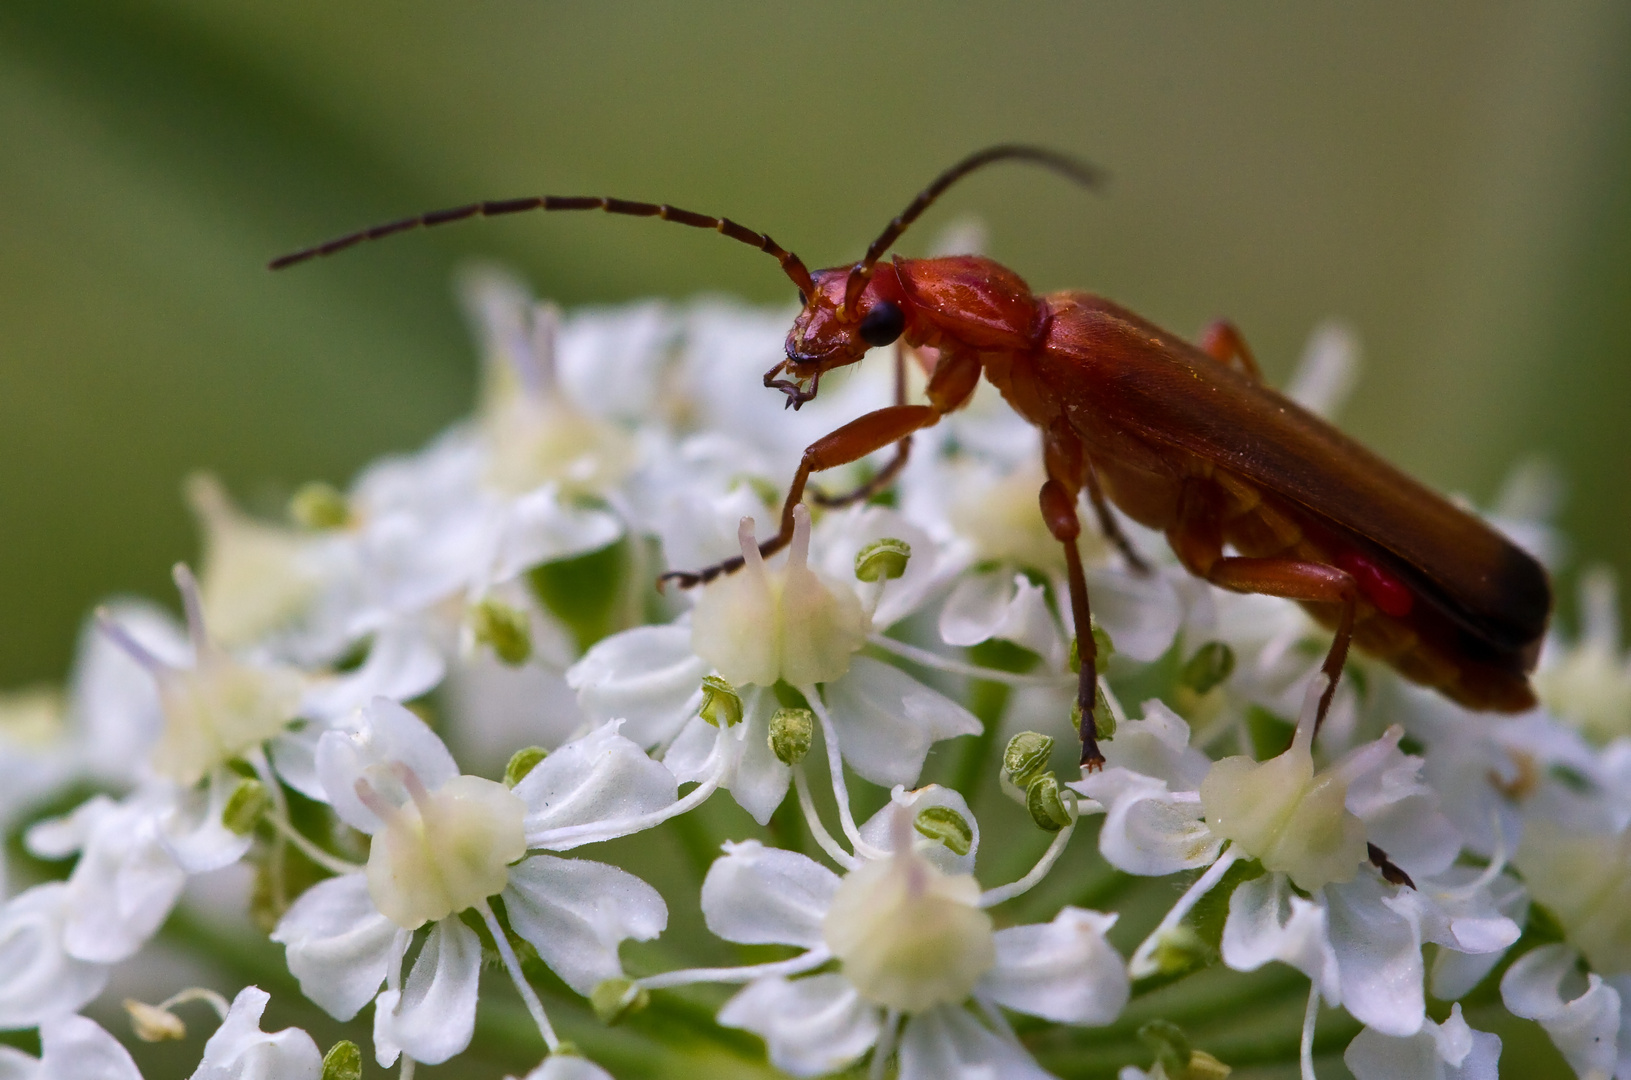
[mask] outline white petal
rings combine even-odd
[[[61,1078],[77,1080],[142,1080],[141,1075],[129,1053],[114,1037],[94,1022],[81,1016],[66,1016],[40,1024],[41,1056],[40,1080],[57,1080]]]
[[[628,722],[628,737],[646,747],[668,741],[700,703],[700,684],[709,667],[691,650],[691,628],[682,625],[640,627],[608,637],[591,648],[580,661],[567,671],[567,682],[578,694],[580,707],[593,723],[619,718]]]
[[[907,1022],[901,1039],[899,1080],[983,1080],[998,1076],[1005,1080],[1052,1080],[1052,1075],[1041,1068],[1023,1047],[983,1026],[964,1008],[942,1005],[912,1017]]]
[[[567,1054],[555,1054],[548,1058],[525,1076],[522,1080],[614,1080],[611,1074],[588,1059]]]
[[[250,986],[240,991],[232,1003],[227,1015],[206,1044],[201,1062],[191,1080],[319,1080],[322,1070],[322,1056],[310,1035],[297,1028],[286,1028],[273,1034],[260,1031],[260,1022],[270,996],[258,987]]]
[[[236,773],[223,767],[213,770],[204,785],[178,791],[175,805],[158,819],[161,842],[184,871],[190,874],[203,873],[234,863],[246,853],[253,839],[252,835],[235,833],[223,824],[222,816],[228,801],[240,781]]]
[[[967,646],[997,637],[1017,643],[1038,653],[1052,665],[1063,663],[1065,645],[1043,589],[1021,575],[1000,571],[971,575],[957,586],[942,609],[939,627],[942,638],[949,644]]]
[[[371,835],[383,826],[378,817],[359,800],[354,786],[362,779],[396,803],[409,801],[396,770],[397,765],[408,766],[431,791],[460,773],[448,748],[421,718],[394,701],[376,697],[369,706],[343,724],[322,734],[316,754],[317,775],[336,813],[349,824]]]
[[[80,635],[70,689],[69,714],[92,772],[111,780],[127,782],[141,771],[164,724],[154,675],[106,635],[93,616]],[[151,604],[122,602],[110,605],[109,615],[122,629],[161,660],[186,667],[193,659],[184,633],[168,613]]]
[[[517,498],[510,506],[493,561],[492,581],[503,582],[541,563],[565,559],[606,547],[623,535],[623,524],[613,515],[601,510],[576,506],[561,502],[556,484],[550,484]]]
[[[68,898],[66,884],[52,883],[29,888],[0,906],[0,1030],[33,1027],[53,1017],[74,1013],[98,994],[106,984],[109,970],[106,966],[75,959],[66,953],[61,942]]]
[[[721,731],[697,715],[685,723],[662,757],[662,764],[670,770],[681,783],[701,781],[711,774],[717,760],[716,751]],[[735,756],[739,755],[740,745],[725,751]],[[732,743],[739,741],[732,737]]]
[[[401,1055],[401,1048],[396,1039],[395,1011],[401,998],[401,992],[397,990],[384,990],[374,1000],[374,1013],[372,1029],[376,1063],[387,1069],[394,1064]]]
[[[393,958],[399,928],[377,910],[368,892],[365,874],[355,873],[323,881],[302,894],[280,920],[270,939],[286,945],[287,964],[306,996],[337,1019],[350,1020],[375,994]]]
[[[157,930],[173,908],[186,882],[186,874],[160,841],[156,803],[138,794],[126,798],[115,811],[100,818],[88,838],[68,882],[64,947],[75,958],[102,963],[116,963],[133,955]]]
[[[1402,1038],[1388,1036],[1367,1027],[1349,1045],[1344,1053],[1344,1061],[1358,1080],[1498,1080],[1498,1062],[1501,1045],[1498,1035],[1472,1030],[1461,1016],[1460,1004],[1455,1004],[1450,1018],[1441,1026],[1428,1021],[1417,1035]]]
[[[765,1039],[773,1066],[799,1077],[815,1076],[837,1071],[858,1058],[877,1041],[879,1030],[879,1010],[864,1001],[841,975],[828,973],[791,981],[779,978],[758,980],[742,990],[720,1009],[717,1019],[721,1025],[749,1030]]]
[[[533,768],[512,790],[527,804],[526,832],[530,844],[546,843],[558,850],[577,845],[569,842],[557,847],[546,838],[549,830],[634,817],[660,810],[676,801],[677,786],[674,775],[660,763],[652,760],[639,746],[619,734],[619,723],[614,720],[561,747]]]
[[[701,904],[709,931],[724,939],[745,944],[785,943],[813,949],[823,943],[822,922],[840,879],[835,874],[799,853],[765,847],[752,840],[724,845],[726,854],[712,863],[702,887]]]
[[[872,616],[875,628],[884,629],[915,611],[955,573],[961,561],[951,559],[929,533],[896,510],[876,505],[864,505],[824,517],[816,526],[816,542],[812,546],[812,560],[818,560],[818,568],[833,580],[853,580],[854,560],[860,549],[881,538],[905,540],[912,552],[904,574],[886,585]]]
[[[1327,1002],[1340,1001],[1336,959],[1326,934],[1326,907],[1292,893],[1286,874],[1272,873],[1241,883],[1230,897],[1229,912],[1221,942],[1221,953],[1227,967],[1249,972],[1277,959],[1298,969],[1318,984]]]
[[[294,789],[307,797],[320,802],[328,802],[328,796],[317,773],[316,758],[317,748],[326,726],[305,721],[299,721],[269,741],[270,760],[277,774]]]
[[[1051,923],[1017,926],[996,932],[997,965],[983,979],[975,991],[1005,1006],[1062,1023],[1100,1025],[1112,1022],[1129,1000],[1130,984],[1124,960],[1103,938],[1118,916],[1065,906]]]
[[[502,894],[512,928],[536,948],[541,959],[578,993],[587,995],[600,982],[623,974],[617,951],[622,940],[653,940],[667,925],[667,908],[662,898],[650,885],[625,870],[598,862],[534,855],[511,867],[509,885]]]
[[[909,810],[913,816],[932,807],[941,807],[956,812],[969,827],[971,834],[968,853],[961,855],[953,852],[941,840],[913,831],[912,849],[926,858],[945,874],[973,874],[979,846],[980,835],[978,822],[963,796],[955,790],[936,784],[909,791],[897,784],[891,792],[891,800],[860,827],[861,837],[869,844],[884,851],[894,851],[893,822],[896,806]]]
[[[1130,874],[1157,876],[1203,867],[1215,861],[1223,841],[1209,829],[1203,819],[1205,813],[1197,801],[1176,799],[1164,781],[1122,768],[1108,768],[1069,786],[1106,806],[1106,817],[1100,833],[1100,848],[1107,862]]]
[[[766,824],[785,798],[791,782],[791,769],[777,758],[769,741],[769,724],[779,704],[772,690],[751,686],[743,692],[744,721],[733,733],[739,741],[740,752],[726,786],[739,805],[761,825]]]
[[[1538,1021],[1579,1076],[1593,1075],[1606,1077],[1614,1073],[1617,1063],[1617,1041],[1621,1020],[1621,1002],[1618,992],[1595,973],[1587,974],[1584,991],[1566,1001],[1562,998],[1565,981],[1579,983],[1575,968],[1580,955],[1569,945],[1555,944],[1538,947],[1516,960],[1501,979],[1502,1000],[1508,1010],[1517,1016]]]
[[[409,973],[399,999],[386,1014],[391,1041],[406,1055],[425,1064],[438,1064],[448,1060],[468,1047],[473,1034],[481,959],[480,937],[455,916],[435,922]]]
[[[1118,729],[1115,739],[1103,745],[1108,768],[1119,767],[1166,781],[1172,791],[1197,791],[1212,763],[1206,754],[1189,745],[1190,729],[1187,722],[1157,698],[1143,702],[1143,718],[1129,720]]]
[[[1170,647],[1182,622],[1184,610],[1170,578],[1159,570],[1143,576],[1114,570],[1100,570],[1087,573],[1088,592],[1094,618],[1110,636],[1117,652],[1142,662],[1157,660]]]
[[[1446,920],[1442,928],[1434,921],[1423,919],[1423,937],[1449,946],[1438,950],[1430,974],[1430,993],[1441,1000],[1457,1000],[1473,989],[1491,971],[1518,936],[1517,931],[1526,921],[1529,905],[1528,891],[1514,879],[1501,873],[1488,888],[1469,896],[1446,897],[1442,891],[1464,887],[1473,876],[1483,872],[1470,867],[1452,867],[1450,871],[1420,887]]]
[[[864,656],[855,656],[845,676],[825,685],[827,703],[837,730],[845,761],[862,777],[884,786],[913,784],[917,779],[931,744],[942,739],[978,733],[983,726],[971,712],[893,666]]]
[[[1397,889],[1368,874],[1361,874],[1351,883],[1327,886],[1323,891],[1327,902],[1329,936],[1338,966],[1342,1005],[1357,1019],[1381,1033],[1403,1038],[1418,1032],[1425,1018],[1424,966],[1420,930],[1409,902],[1393,903]]]
[[[329,721],[341,719],[355,709],[367,707],[377,696],[402,701],[417,698],[438,684],[445,673],[445,663],[433,640],[425,630],[411,623],[387,626],[375,636],[364,662],[354,671],[314,683],[302,699],[301,716],[311,719]]]

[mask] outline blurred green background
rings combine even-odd
[[[447,287],[451,268],[472,254],[503,258],[568,305],[717,290],[779,303],[790,290],[768,261],[711,237],[629,220],[541,217],[451,227],[275,277],[262,268],[267,257],[358,225],[474,198],[550,191],[664,199],[767,229],[816,266],[848,259],[937,170],[983,142],[1037,140],[1086,155],[1114,171],[1114,190],[1103,200],[1021,167],[987,173],[958,190],[935,220],[976,212],[991,226],[990,250],[1040,288],[1093,287],[1182,332],[1224,313],[1239,321],[1272,376],[1284,378],[1314,322],[1333,315],[1352,322],[1366,347],[1366,372],[1344,426],[1434,485],[1488,499],[1513,461],[1540,451],[1560,464],[1572,490],[1562,519],[1583,561],[1631,568],[1631,484],[1624,432],[1631,405],[1631,6],[1611,0],[1435,4],[819,4],[564,5],[530,0],[72,0],[3,0],[0,24],[0,686],[61,676],[82,613],[112,590],[169,598],[168,564],[197,550],[178,484],[193,468],[217,469],[237,496],[266,507],[305,478],[340,481],[381,451],[413,447],[469,407],[475,365]],[[920,251],[938,228],[932,219],[904,247]]]

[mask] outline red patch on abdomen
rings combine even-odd
[[[1365,598],[1384,614],[1396,618],[1401,618],[1409,614],[1414,605],[1414,596],[1406,585],[1363,554],[1347,550],[1336,557],[1335,564],[1354,578]]]

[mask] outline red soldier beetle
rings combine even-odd
[[[1104,534],[1140,573],[1147,569],[1112,517],[1110,506],[1164,535],[1188,572],[1226,589],[1297,600],[1335,633],[1321,670],[1329,677],[1315,717],[1324,720],[1352,642],[1405,675],[1476,711],[1519,712],[1536,704],[1529,682],[1552,606],[1549,581],[1540,564],[1481,520],[1436,494],[1265,384],[1239,331],[1220,321],[1193,344],[1100,297],[1072,290],[1036,296],[1018,275],[986,257],[880,260],[897,239],[948,187],[978,168],[1003,160],[1029,161],[1093,188],[1103,179],[1095,168],[1044,148],[1001,144],[972,154],[943,173],[894,218],[856,264],[811,272],[793,252],[733,221],[656,204],[601,197],[535,197],[477,203],[387,223],[276,259],[273,270],[413,228],[526,211],[600,210],[711,229],[772,255],[798,289],[803,306],[786,340],[786,357],[763,377],[795,410],[816,395],[823,373],[859,361],[870,349],[898,343],[936,352],[923,404],[907,404],[899,365],[896,403],[863,415],[808,446],[784,500],[778,533],[759,544],[766,557],[786,546],[810,475],[895,446],[895,456],[872,480],[844,496],[811,496],[824,506],[859,501],[882,489],[905,463],[912,434],[968,403],[982,374],[1041,435],[1046,478],[1038,498],[1045,524],[1065,550],[1073,624],[1082,659],[1077,693],[1083,766],[1102,766],[1093,717],[1098,675],[1085,578],[1077,546],[1080,496],[1085,493]],[[689,588],[740,568],[740,556],[695,572],[671,572],[663,577]]]

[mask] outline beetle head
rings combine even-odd
[[[859,361],[869,349],[893,343],[906,330],[907,314],[893,265],[880,266],[846,311],[846,290],[854,268],[847,266],[818,271],[812,274],[813,289],[800,295],[804,305],[785,340],[786,359],[764,374],[765,385],[787,394],[787,406],[797,409],[816,396],[821,374]]]

